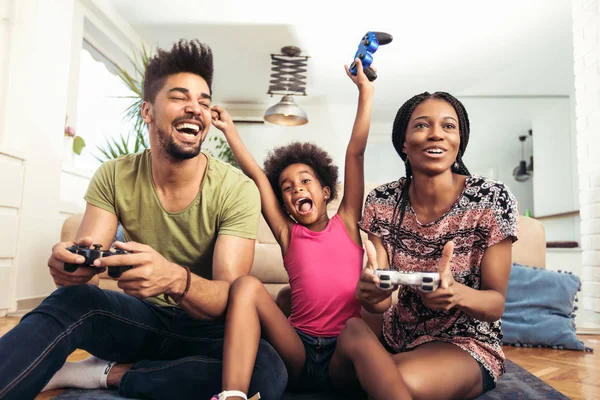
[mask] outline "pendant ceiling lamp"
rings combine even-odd
[[[528,166],[525,159],[524,150],[524,143],[528,136],[523,135],[518,137],[521,144],[522,156],[520,161],[518,165],[513,169],[513,176],[516,181],[521,182],[525,182],[532,178],[533,174],[533,154],[530,158],[530,162]],[[529,135],[532,136],[532,130],[529,130]]]
[[[293,95],[299,95],[306,96],[306,71],[308,56],[300,56],[300,49],[293,46],[286,46],[281,49],[282,54],[271,54],[272,66],[272,70],[270,84],[268,92],[271,96],[278,95],[284,96],[279,102],[267,109],[264,116],[265,121],[275,124],[285,126],[298,126],[308,123],[308,118],[306,112],[298,105],[294,102]]]

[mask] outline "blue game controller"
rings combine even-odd
[[[373,32],[369,31],[362,38],[357,51],[353,59],[359,58],[363,66],[363,70],[369,81],[373,81],[377,78],[377,74],[375,72],[370,66],[373,61],[373,55],[380,46],[388,44],[394,39],[390,34],[382,32]],[[351,74],[356,76],[357,72],[356,63],[354,60],[349,68]]]

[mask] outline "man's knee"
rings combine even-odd
[[[92,285],[78,285],[62,287],[56,290],[51,294],[35,309],[30,313],[42,313],[50,315],[58,313],[62,316],[68,315],[74,318],[78,317],[96,309],[102,308],[106,302],[106,297],[102,290],[96,286]]]
[[[288,380],[287,370],[283,361],[274,348],[267,342],[261,339],[259,346],[252,378],[250,395],[252,395],[256,392],[260,392],[262,398],[269,399],[282,399]]]

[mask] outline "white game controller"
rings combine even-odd
[[[438,272],[433,273],[417,272],[403,272],[391,270],[387,270],[378,269],[375,272],[380,281],[377,285],[381,290],[392,290],[398,285],[406,285],[417,286],[420,291],[427,292],[433,292],[438,288],[440,280],[440,276]]]

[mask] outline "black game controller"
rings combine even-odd
[[[83,256],[85,259],[84,263],[80,264],[70,263],[64,263],[64,270],[68,272],[72,272],[76,271],[78,267],[83,266],[94,267],[93,263],[97,259],[114,255],[129,254],[126,250],[117,249],[113,252],[104,250],[100,250],[102,246],[101,244],[94,244],[92,248],[85,246],[74,245],[67,248],[71,253]],[[112,267],[107,267],[109,276],[113,278],[119,278],[123,272],[130,270],[133,266],[110,266]]]

